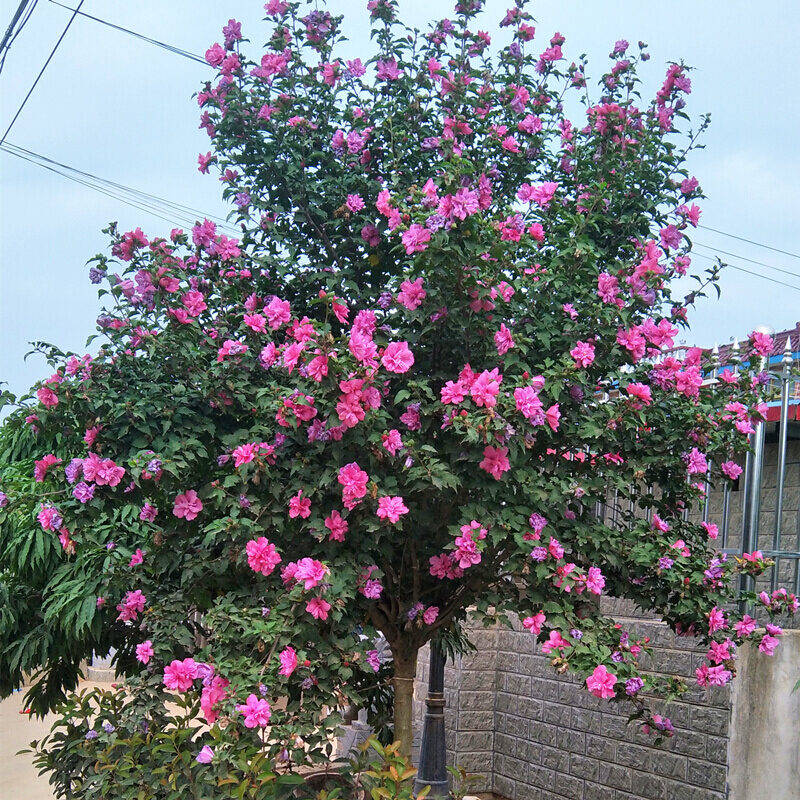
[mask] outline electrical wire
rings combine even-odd
[[[800,254],[795,253],[777,248],[743,237],[727,232],[704,225],[700,224],[697,227],[722,235],[759,247],[788,256],[793,258],[800,259]]]
[[[160,41],[115,24],[101,18],[82,12],[77,12],[82,16],[121,32],[131,35],[146,42],[162,48],[176,54],[202,64],[207,67],[210,66],[203,57],[183,49]],[[50,0],[51,3],[67,10],[74,11],[76,10],[55,0]]]
[[[770,277],[754,271],[726,262],[722,262],[722,266],[748,274],[779,285],[800,291],[800,286],[793,285]],[[694,255],[712,262],[717,263],[719,260],[700,253],[695,253]]]
[[[74,12],[52,50],[17,111],[3,135],[0,139],[0,146],[4,143],[8,134],[18,118],[41,78],[50,62],[73,22],[80,8],[86,0],[81,0],[77,9],[73,10]]]
[[[695,241],[694,240],[693,244],[702,248],[728,256],[776,271],[793,277],[800,278],[800,273],[788,270],[778,267],[734,253]]]
[[[131,206],[152,214],[172,224],[183,227],[192,226],[200,219],[207,218],[217,221],[219,227],[240,236],[241,231],[233,226],[222,218],[166,199],[92,174],[67,165],[10,143],[0,144],[0,150],[37,165],[102,194],[119,200]]]
[[[16,19],[12,21],[11,25],[5,35],[4,40],[4,44],[2,48],[2,55],[0,58],[0,73],[2,73],[7,56],[13,43],[24,28],[29,20],[39,0],[34,0],[25,12],[24,8],[27,4],[27,0],[22,5],[24,15],[18,26],[14,31],[13,29]],[[13,35],[11,32],[13,30]]]

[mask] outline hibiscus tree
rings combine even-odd
[[[599,612],[598,596],[623,597],[711,644],[701,684],[730,679],[736,643],[756,634],[754,619],[726,610],[742,570],[753,574],[765,566],[758,553],[742,562],[719,559],[713,551],[714,526],[689,521],[708,485],[730,479],[755,423],[764,418],[757,364],[771,343],[754,333],[747,356],[752,365],[705,381],[706,357],[699,349],[670,353],[695,297],[716,278],[712,270],[688,298],[673,296],[673,280],[691,272],[690,237],[702,191],[683,163],[694,142],[683,107],[691,86],[686,66],[672,63],[653,101],[642,103],[636,70],[647,54],[619,41],[598,87],[564,56],[562,36],[540,43],[522,0],[500,22],[507,41],[495,47],[477,27],[481,2],[464,0],[426,35],[405,30],[389,0],[368,3],[379,52],[363,59],[339,59],[340,18],[275,0],[266,5],[272,28],[265,55],[252,61],[233,20],[206,56],[219,75],[197,95],[213,149],[199,160],[201,171],[219,170],[239,236],[207,220],[163,238],[111,229],[112,251],[91,261],[92,281],[107,280],[110,303],[98,321],[102,344],[94,359],[51,353],[57,369],[6,423],[7,459],[16,463],[0,519],[3,608],[0,689],[8,693],[32,667],[44,668],[30,695],[41,711],[74,686],[81,659],[111,647],[143,721],[157,728],[164,705],[178,694],[210,723],[190,740],[195,752],[257,744],[277,764],[308,759],[326,708],[380,689],[383,673],[394,677],[394,736],[410,748],[412,689],[419,649],[434,637],[457,635],[469,612],[492,620],[516,613],[559,670],[573,670],[598,697],[635,703],[646,727],[654,723],[639,693],[679,691],[677,683],[639,672],[638,655],[647,647]],[[797,606],[785,591],[762,601],[771,614]],[[380,664],[375,632],[387,639],[393,660]],[[612,525],[596,514],[600,504],[617,504]]]

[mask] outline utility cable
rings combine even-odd
[[[697,227],[722,235],[759,247],[788,256],[793,258],[800,259],[800,254],[795,253],[777,248],[743,237],[727,232],[704,225],[700,224]]]
[[[767,281],[783,286],[800,291],[800,286],[798,286],[781,281],[751,270],[732,264],[726,262],[722,262],[722,266],[755,276]],[[719,260],[700,253],[694,253],[695,256],[717,263]]]
[[[0,43],[0,72],[1,74],[7,56],[13,43],[24,28],[29,20],[39,0],[34,0],[30,6],[16,29],[15,27],[23,13],[30,0],[22,0],[9,26]]]
[[[29,99],[50,62],[73,22],[85,0],[80,0],[78,9],[74,9],[71,17],[59,38],[24,99],[3,135],[0,139],[0,146],[4,143],[7,136]]]
[[[184,57],[209,67],[208,62],[202,57],[189,51],[160,41],[115,24],[101,18],[82,12],[77,12],[82,16],[119,31],[133,36],[148,43],[165,49],[173,53]],[[74,11],[76,10],[55,0],[50,0],[51,3],[67,10]]]
[[[717,248],[700,242],[694,241],[694,245],[738,259],[755,265],[764,267],[793,277],[800,278],[800,274],[796,272],[788,270],[778,267],[734,253]]]
[[[153,214],[164,220],[182,226],[193,226],[198,219],[208,218],[218,221],[219,227],[238,235],[242,232],[219,216],[206,214],[199,210],[191,208],[116,182],[105,179],[46,157],[6,141],[0,148],[4,151],[69,179],[84,186]]]

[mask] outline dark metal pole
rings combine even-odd
[[[415,789],[418,793],[425,787],[430,787],[429,798],[445,798],[449,797],[448,776],[446,768],[444,676],[445,656],[437,643],[432,641],[430,647],[429,683],[420,753],[419,768],[415,783]]]

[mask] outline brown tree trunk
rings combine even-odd
[[[416,669],[418,649],[405,646],[392,646],[394,669],[394,740],[400,742],[400,753],[406,757],[410,758],[413,735],[413,692]]]

